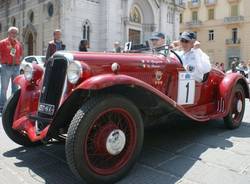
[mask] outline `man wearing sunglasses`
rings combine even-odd
[[[182,49],[182,51],[178,52],[178,54],[182,60],[184,68],[189,72],[192,73],[193,76],[196,81],[199,82],[203,81],[204,74],[208,73],[211,69],[211,65],[209,59],[209,58],[200,48],[196,48],[195,49],[194,44],[196,40],[196,36],[195,33],[191,32],[183,32],[180,37],[180,42]]]

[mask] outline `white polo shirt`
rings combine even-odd
[[[194,79],[198,82],[201,82],[203,79],[204,74],[205,74],[212,70],[210,69],[212,68],[210,63],[209,58],[201,49],[196,49],[192,48],[189,52],[185,53],[182,51],[177,52],[180,57],[182,60],[184,68],[193,75]]]

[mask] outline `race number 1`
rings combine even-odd
[[[177,103],[180,105],[194,104],[195,92],[195,81],[190,73],[186,72],[179,72],[178,88]]]

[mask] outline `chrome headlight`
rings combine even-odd
[[[73,84],[76,84],[81,76],[83,71],[82,72],[82,67],[79,61],[74,61],[70,63],[67,70],[67,77],[69,82]]]
[[[31,80],[33,76],[33,72],[34,70],[32,64],[26,64],[24,67],[24,76],[26,80],[30,81]]]

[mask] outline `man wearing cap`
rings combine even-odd
[[[150,39],[153,50],[154,48],[156,51],[160,51],[165,49],[165,35],[163,33],[159,32],[154,32],[156,33],[153,33]]]
[[[19,68],[20,64],[23,54],[23,49],[21,43],[17,40],[17,36],[19,31],[17,27],[10,27],[8,30],[8,37],[0,41],[0,60],[2,65],[1,72],[1,86],[0,107],[0,112],[1,114],[5,101],[6,103],[6,95],[9,83],[10,78],[11,79],[12,93],[13,93],[17,90],[17,86],[13,83],[14,78],[18,75],[19,75]]]
[[[203,79],[204,74],[208,73],[211,69],[211,65],[209,59],[209,58],[200,48],[196,48],[195,49],[194,44],[196,40],[196,36],[195,33],[191,32],[183,32],[180,37],[180,40],[181,46],[183,50],[179,52],[178,53],[182,60],[184,68],[189,72],[193,74],[194,79],[198,82],[201,82]]]

